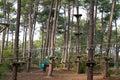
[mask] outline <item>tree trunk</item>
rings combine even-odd
[[[5,40],[6,30],[4,30],[2,34],[2,43],[0,55],[0,64],[2,64],[2,60],[3,52],[5,45]]]
[[[76,53],[78,57],[80,54],[79,47],[80,49],[79,44],[80,46],[79,41],[80,35],[76,35]],[[80,33],[79,29],[80,31],[79,24],[79,17],[76,16],[77,20],[76,33],[79,34]],[[77,74],[81,73],[80,72],[80,58],[77,58]],[[77,8],[77,15],[79,15],[79,7],[77,5],[76,10]]]
[[[32,34],[31,36],[33,27],[32,16],[32,0],[30,0],[30,4],[29,17],[29,36],[28,49],[28,53],[27,66],[27,72],[31,71],[30,70],[30,65],[31,59],[31,55],[32,51],[31,53],[32,45]]]
[[[116,74],[118,74],[119,68],[119,62],[118,64],[119,60],[119,47],[118,42],[119,42],[118,38],[119,38],[118,33],[117,29],[118,31],[116,19],[115,21],[116,33],[116,49],[115,54],[116,52],[115,57],[115,62]]]
[[[70,4],[70,0],[68,0],[68,24],[67,37],[67,52],[68,56],[67,63],[68,64],[67,67],[68,72],[70,69],[70,54],[69,50],[70,46],[69,47],[69,42],[70,38],[69,40],[70,34],[70,17],[71,13]]]
[[[44,57],[48,55],[48,47],[50,46],[49,43],[50,45],[50,40],[51,28],[51,24],[50,26],[51,22],[51,18],[53,17],[52,14],[52,10],[54,2],[54,0],[52,0],[51,3],[49,14],[48,19],[47,28],[46,37],[45,44],[43,52],[44,52]]]
[[[108,28],[107,41],[108,45],[107,43],[106,49],[105,60],[105,64],[104,77],[109,77],[108,72],[109,64],[108,63],[108,59],[107,59],[109,55],[109,51],[111,40],[111,36],[112,26],[113,14],[114,10],[115,0],[112,0],[112,5],[110,15],[109,23]]]
[[[96,39],[97,36],[95,35],[96,33],[96,27],[97,15],[97,11],[98,7],[97,9],[98,4],[98,0],[95,0],[95,11],[93,12],[95,12],[94,16],[95,14],[94,19],[94,31],[95,41]],[[96,46],[96,41],[94,45]]]
[[[5,41],[6,31],[5,29],[2,33],[2,42],[0,55],[0,65],[2,62],[3,51],[5,46]],[[4,6],[3,4],[4,10],[3,12],[4,16],[4,23],[6,23],[6,0],[4,0]],[[2,26],[6,27],[6,25],[4,25]]]
[[[77,0],[76,3],[77,4],[76,8],[77,14],[75,14],[76,20],[77,18],[76,31],[75,35],[76,37],[76,56],[77,70],[77,74],[81,73],[80,72],[80,34],[81,36],[80,28],[80,24],[79,24],[81,16],[83,15],[79,14],[79,3],[78,5],[79,1]]]
[[[44,23],[42,23],[41,32],[42,30],[41,36],[42,34],[42,40],[41,38],[42,42],[41,48],[42,46],[41,51],[41,58],[40,63],[43,63],[44,59],[44,55],[43,54],[45,50],[43,49],[44,47]]]
[[[14,62],[18,62],[18,56],[19,50],[18,52],[19,46],[19,30],[20,24],[20,20],[21,6],[21,0],[17,0],[17,9],[18,7],[17,12],[17,17],[16,26],[15,33],[15,37],[14,50]],[[18,65],[14,65],[13,68],[13,80],[17,80],[17,73]]]
[[[26,52],[26,45],[27,33],[27,26],[24,26],[23,39],[23,43],[22,48],[23,46],[23,60],[25,58]],[[25,22],[25,24],[26,24],[26,23]]]
[[[6,46],[8,46],[9,34],[9,26],[7,30],[7,35]],[[9,13],[7,13],[8,17],[7,15],[7,23],[9,23]]]
[[[71,27],[70,40],[70,49],[71,53],[74,53],[73,49],[74,47],[73,48],[74,44],[73,42],[72,44],[72,37],[74,24],[73,25],[74,21],[73,20],[74,16],[73,15],[71,21],[72,25],[71,23]],[[74,14],[74,4],[72,7],[72,14]],[[75,1],[71,2],[74,3],[74,2]]]
[[[66,19],[67,21],[66,17],[66,13],[65,8],[66,10],[66,6],[65,4],[64,11],[64,40],[63,44],[64,42],[63,47],[64,45],[63,49],[62,58],[63,68],[66,68],[67,56],[66,49],[68,48],[66,47],[67,43],[66,40],[67,42],[66,38],[67,40],[67,29],[66,25],[67,27]]]
[[[94,62],[93,58],[94,50],[94,0],[90,0],[90,10],[89,14],[90,20],[89,30],[88,43],[88,61],[87,74],[87,80],[93,80],[93,72]]]
[[[32,41],[32,47],[33,45],[34,33],[35,31],[36,21],[38,10],[39,0],[35,0],[34,4],[34,8],[33,11],[34,9],[33,13],[32,22],[33,22],[32,26],[33,24],[32,35],[32,39],[31,37]]]
[[[103,35],[104,31],[103,20],[103,11],[102,9],[101,21],[101,34],[100,47],[100,55],[102,55],[103,43]]]
[[[103,18],[103,10],[100,12],[102,13],[101,16],[101,33],[100,38],[101,36],[100,41],[100,50],[99,55],[100,53],[99,58],[99,71],[100,73],[100,68],[101,64],[100,66],[101,62],[101,59],[103,51],[103,39],[104,35],[103,37],[104,31]]]
[[[51,47],[50,53],[50,57],[53,57],[54,53],[55,44],[55,40],[56,28],[56,23],[57,25],[56,21],[57,23],[57,18],[58,8],[58,4],[59,0],[56,0],[55,10],[54,15],[54,20],[52,29],[51,38],[51,43],[50,47],[51,45],[50,49]],[[49,69],[48,72],[48,76],[52,76],[53,68],[53,59],[54,58],[50,59]]]
[[[14,47],[14,32],[12,30],[12,40],[11,51]]]

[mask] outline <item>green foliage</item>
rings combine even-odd
[[[1,12],[0,14],[0,18],[3,18],[3,14]]]
[[[4,76],[5,72],[4,74],[3,68],[0,64],[0,79]]]
[[[86,69],[86,64],[84,63],[83,62],[80,66],[80,73],[85,73]]]
[[[4,60],[3,58],[2,63],[0,66],[0,71],[4,72],[9,71],[11,71],[12,70],[12,66],[10,64],[13,57],[13,50],[11,48],[11,43],[9,43],[8,46],[7,45],[3,51],[3,56]]]
[[[13,51],[11,47],[11,46],[12,45],[8,46],[4,49],[3,57],[8,58],[13,58],[13,54],[14,56]]]
[[[0,79],[4,78],[5,77],[5,73],[9,71],[10,71],[10,67],[6,62],[2,62],[4,63],[0,64]]]
[[[110,62],[109,65],[109,67],[114,67],[114,62]]]
[[[114,59],[112,57],[109,62],[109,67],[113,67],[112,68],[115,66],[114,61]]]
[[[81,4],[83,8],[88,9],[89,5],[89,0],[81,0]]]
[[[66,2],[67,4],[67,0],[61,0],[61,2],[65,4]]]
[[[62,5],[63,4],[67,4],[69,2],[67,1],[73,2],[77,1],[75,0],[61,0]]]
[[[110,77],[113,72],[113,71],[109,69],[107,73],[107,76]]]
[[[49,6],[51,2],[51,0],[41,0],[41,5],[45,7],[45,6]],[[54,2],[55,2],[55,1],[54,0]]]
[[[98,4],[100,10],[104,10],[102,11],[107,13],[110,12],[111,5],[110,4],[110,0],[99,0],[98,2],[99,6]]]
[[[42,46],[42,42],[40,40],[36,40],[33,42],[34,44],[33,48],[40,48]]]
[[[3,62],[0,66],[0,71],[3,72],[10,71],[10,67],[8,63],[7,62]]]
[[[15,8],[11,6],[13,6],[13,3],[9,2],[7,2],[6,7],[6,12],[9,14],[14,12],[15,10]]]
[[[40,23],[46,22],[48,17],[49,12],[48,14],[49,10],[48,8],[47,8],[45,9],[40,12],[38,12],[37,22],[38,21]]]
[[[120,15],[120,4],[116,4],[115,7],[113,18],[115,20],[119,19]]]
[[[2,79],[4,75],[4,74],[5,73],[0,71],[0,79]]]

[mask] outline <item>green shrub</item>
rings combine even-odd
[[[113,71],[109,69],[107,73],[107,76],[110,77],[113,72]]]
[[[4,64],[1,64],[0,67],[0,78],[1,80],[3,76],[4,76],[7,69],[5,62]]]
[[[85,73],[86,67],[85,63],[84,65],[83,63],[80,67],[80,73]]]
[[[110,62],[109,65],[109,67],[114,67],[114,62]]]
[[[5,72],[0,71],[0,80],[6,80],[6,78],[5,75],[6,77]]]
[[[0,65],[0,71],[5,72],[3,71],[7,71],[9,69],[7,64],[5,63],[4,63]]]
[[[4,73],[0,71],[0,79],[3,77]]]

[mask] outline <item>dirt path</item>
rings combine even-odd
[[[18,73],[18,80],[88,80],[85,78],[87,78],[86,74],[75,74],[74,72],[70,71],[54,71],[53,75],[54,76],[50,77],[45,76],[48,74],[46,72],[38,71],[34,72],[29,72],[31,73],[24,72]],[[100,75],[95,75],[94,78],[94,80],[120,80],[120,77],[114,77],[116,76],[112,77],[106,79],[102,79],[104,78]],[[7,76],[8,79],[6,80],[12,80],[12,76],[11,78],[12,74],[10,73],[8,73]]]

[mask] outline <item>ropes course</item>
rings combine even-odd
[[[62,49],[73,49],[77,47],[75,45],[70,47],[58,46],[54,48],[55,50]],[[32,51],[39,50],[51,49],[53,49],[49,47],[47,48],[43,47],[45,48],[35,48],[31,49]],[[87,49],[88,45],[81,45],[80,45],[80,47],[85,47],[86,46]],[[5,49],[3,50],[6,51],[10,51],[11,50],[12,51],[14,49],[7,49],[9,50]],[[98,47],[96,46],[100,47],[98,46],[102,44],[96,44],[92,45]],[[105,46],[109,43],[102,43],[103,46]],[[114,45],[115,45],[115,42],[112,42],[109,44]],[[20,48],[15,50],[19,50],[22,51],[24,49]],[[24,50],[27,51],[28,51],[28,49]],[[113,47],[115,46],[110,46]]]
[[[35,58],[34,55],[39,55],[40,54],[41,56],[41,50],[48,49],[46,48],[34,48],[36,49],[31,49],[31,52],[32,54],[30,58],[33,59],[31,58]],[[60,46],[62,47],[57,47],[53,48],[55,49],[55,52],[60,51],[63,49],[64,49],[67,47]],[[4,57],[1,59],[6,59],[4,60],[10,59],[10,60],[14,59],[14,57],[8,58],[9,57]],[[67,48],[68,49],[73,49],[74,52],[76,49],[76,47],[74,46],[70,47]],[[27,59],[29,57],[26,56],[24,57],[18,57],[18,59]],[[5,49],[2,51],[12,51],[12,49]],[[20,52],[24,50],[20,49],[16,49],[19,50]],[[27,54],[28,49],[26,49],[25,52]],[[114,50],[114,48],[109,48],[112,50]],[[99,49],[96,51],[99,52]],[[87,50],[87,45],[86,48]],[[50,49],[50,48],[49,47],[49,49]],[[104,51],[104,50],[103,49],[103,51]],[[22,53],[21,52],[21,54],[22,54]]]
[[[7,23],[0,23],[0,25],[5,25],[0,31],[0,33],[4,31],[8,26],[9,28],[9,24]]]

